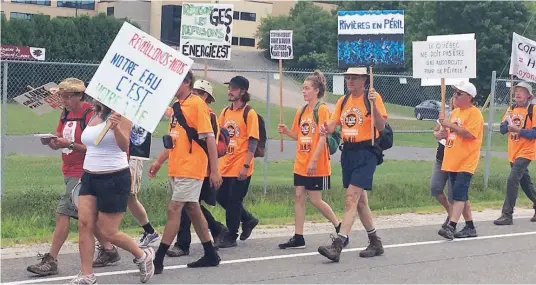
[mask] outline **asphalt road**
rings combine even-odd
[[[276,247],[278,243],[286,241],[287,237],[256,239],[240,242],[237,248],[219,250],[222,262],[217,268],[188,269],[185,264],[201,257],[202,251],[200,244],[193,244],[189,257],[173,258],[166,258],[164,274],[154,276],[148,284],[162,284],[180,283],[184,284],[225,283],[229,284],[252,283],[429,283],[536,283],[536,272],[534,268],[534,257],[536,253],[536,223],[531,223],[526,218],[516,220],[516,225],[501,227],[493,226],[490,221],[476,223],[479,235],[477,238],[447,241],[437,235],[438,226],[409,227],[394,229],[385,229],[378,232],[383,240],[385,252],[383,256],[367,259],[360,258],[357,252],[366,246],[366,237],[362,231],[352,233],[350,244],[343,254],[339,263],[333,263],[317,253],[317,247],[330,242],[328,234],[312,235],[305,235],[308,248],[300,250],[281,250]],[[28,265],[36,262],[36,258],[25,258],[2,260],[1,283],[29,284],[40,283],[67,283],[79,270],[79,256],[75,254],[60,255],[60,274],[52,277],[38,278],[32,277],[25,269]],[[139,284],[139,277],[130,255],[122,250],[121,255],[123,259],[116,265],[96,270],[99,283]]]
[[[50,156],[59,156],[60,153],[42,145],[37,137],[30,135],[22,136],[8,136],[3,139],[4,147],[6,153],[17,153],[27,155]],[[385,159],[400,160],[427,160],[431,161],[435,159],[436,148],[404,147],[394,146],[385,152]],[[284,151],[280,152],[280,144],[279,140],[268,140],[267,145],[267,157],[268,161],[285,159],[290,160],[294,159],[296,146],[295,141],[284,141]],[[164,149],[160,138],[154,136],[151,151],[151,157],[156,158],[160,152]],[[507,158],[507,152],[492,152],[492,156]],[[340,157],[340,150],[333,156],[333,160],[339,161]],[[258,158],[262,160],[264,158]]]

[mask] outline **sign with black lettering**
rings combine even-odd
[[[58,88],[58,84],[51,82],[18,96],[14,98],[15,101],[28,108],[38,115],[42,115],[53,111],[56,109],[62,108],[62,101],[56,92]]]
[[[293,46],[292,42],[293,30],[270,30],[270,53],[272,59],[293,59]]]
[[[429,41],[413,42],[413,78],[476,78],[476,40],[452,40],[450,41]]]
[[[511,56],[510,69],[509,74],[515,75],[520,79],[529,81],[536,82],[536,41],[527,38],[513,32],[512,49]]]
[[[184,55],[193,58],[199,58],[225,60],[230,60],[231,56],[232,34],[233,12],[233,4],[184,3],[182,7],[182,12],[179,51]]]

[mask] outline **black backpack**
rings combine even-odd
[[[93,111],[93,108],[89,108],[84,111],[81,118],[71,118],[67,119],[69,112],[68,110],[64,108],[62,114],[60,118],[60,121],[64,124],[68,121],[76,121],[80,122],[80,127],[83,132],[86,127],[86,118],[88,114],[92,111]]]
[[[382,151],[389,149],[393,146],[393,131],[390,125],[386,122],[384,130],[383,129],[380,133],[379,131],[379,136],[375,141],[375,145]],[[367,112],[365,116],[370,116],[371,112],[371,105],[370,101],[365,98],[363,98]],[[344,98],[341,105],[341,112],[344,107],[351,94],[347,94]],[[367,94],[367,92],[364,93]],[[376,130],[376,128],[373,129]]]
[[[262,116],[257,113],[259,129],[259,139],[256,150],[255,149],[254,157],[264,157],[265,155],[265,150],[267,138],[266,133],[265,122]],[[247,119],[249,111],[252,109],[251,106],[247,105],[244,107],[243,118],[245,123],[247,126]],[[226,113],[226,112],[229,108],[230,107],[226,107],[223,113],[224,117]]]
[[[525,119],[524,123],[523,128],[525,128],[527,122],[527,118],[530,118],[533,123],[534,126],[533,116],[533,112],[534,104],[529,104],[528,108],[527,112],[528,110],[527,117]]]
[[[192,144],[195,140],[208,156],[208,149],[206,141],[199,139],[198,131],[188,125],[180,107],[180,102],[175,102],[172,107],[174,114],[174,116],[180,126],[185,129],[188,138],[190,142],[190,147],[189,152],[192,153]],[[230,140],[226,139],[229,137],[228,132],[225,128],[220,128],[220,138],[216,138],[218,144],[220,140],[224,140],[224,144],[228,145]],[[215,114],[211,113],[210,115],[210,119],[214,135],[218,134],[218,128],[219,126]],[[218,157],[225,155],[218,153]]]

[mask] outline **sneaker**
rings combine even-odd
[[[369,237],[369,244],[366,249],[360,252],[359,256],[363,258],[372,257],[381,255],[385,252],[384,251],[381,240],[377,235],[374,235]]]
[[[154,243],[159,241],[160,237],[158,233],[155,232],[155,233],[150,234],[146,232],[144,232],[142,237],[140,238],[139,247],[147,247]]]
[[[441,228],[445,229],[448,224],[449,224],[450,219],[447,215],[447,217],[444,223],[442,224]]]
[[[145,258],[141,260],[134,259],[134,263],[136,263],[139,269],[140,273],[140,280],[142,283],[146,283],[153,276],[155,272],[155,267],[153,263],[154,257],[155,252],[153,248],[149,247],[148,248],[144,248],[143,250],[145,254]]]
[[[250,236],[254,228],[258,225],[259,221],[258,219],[254,218],[252,220],[245,223],[242,223],[242,232],[240,236],[240,240],[244,241],[248,239]]]
[[[167,251],[166,255],[170,257],[178,257],[185,256],[189,255],[189,250],[184,250],[179,247],[175,245],[175,246],[171,248]]]
[[[225,237],[228,236],[229,236],[229,232],[228,228],[224,227],[219,234],[215,237],[214,238],[214,245],[213,245],[215,249],[219,249],[220,245],[225,241]]]
[[[452,240],[454,239],[454,234],[455,230],[451,225],[447,225],[445,228],[441,228],[438,232],[439,235],[447,239]]]
[[[294,249],[302,249],[306,247],[305,245],[305,241],[303,237],[297,238],[299,237],[293,236],[295,237],[290,238],[288,242],[284,243],[278,245],[280,249],[285,249],[289,248]]]
[[[455,233],[454,232],[454,237],[457,238],[464,238],[477,237],[477,233],[475,228],[469,228],[466,224],[462,230]]]
[[[337,234],[339,234],[342,224],[343,223],[338,223],[340,224],[336,227],[335,228]],[[346,240],[343,244],[343,248],[347,246],[349,243],[349,235],[348,238]]]
[[[339,262],[340,256],[343,246],[343,242],[341,238],[339,237],[335,237],[331,234],[332,244],[328,246],[321,246],[318,248],[318,252],[322,255],[335,262]]]
[[[42,260],[37,264],[33,265],[27,267],[27,270],[39,276],[43,276],[54,275],[58,274],[58,264],[57,260],[52,257],[49,253],[47,253],[43,255],[42,254],[38,254],[38,260]]]
[[[511,225],[513,224],[513,220],[512,217],[505,214],[502,214],[498,219],[493,222],[496,225]]]
[[[105,247],[100,246],[99,245],[97,258],[93,261],[93,267],[97,268],[106,266],[118,262],[121,258],[116,247],[114,245],[112,250],[108,251],[103,248]]]
[[[234,240],[230,235],[225,235],[222,239],[222,240],[217,246],[217,248],[226,248],[235,247],[237,246],[237,242],[235,238]]]
[[[78,272],[80,273],[75,278],[71,280],[70,284],[97,284],[96,277],[94,274],[88,275],[83,275],[82,272]]]
[[[216,252],[214,256],[210,256],[206,254],[198,260],[194,262],[190,263],[187,264],[187,267],[192,268],[211,267],[213,267],[218,266],[221,260],[218,254]]]

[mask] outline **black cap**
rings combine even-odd
[[[245,77],[241,76],[235,76],[229,82],[223,83],[226,84],[231,84],[236,86],[239,88],[247,90],[249,89],[249,82]]]

